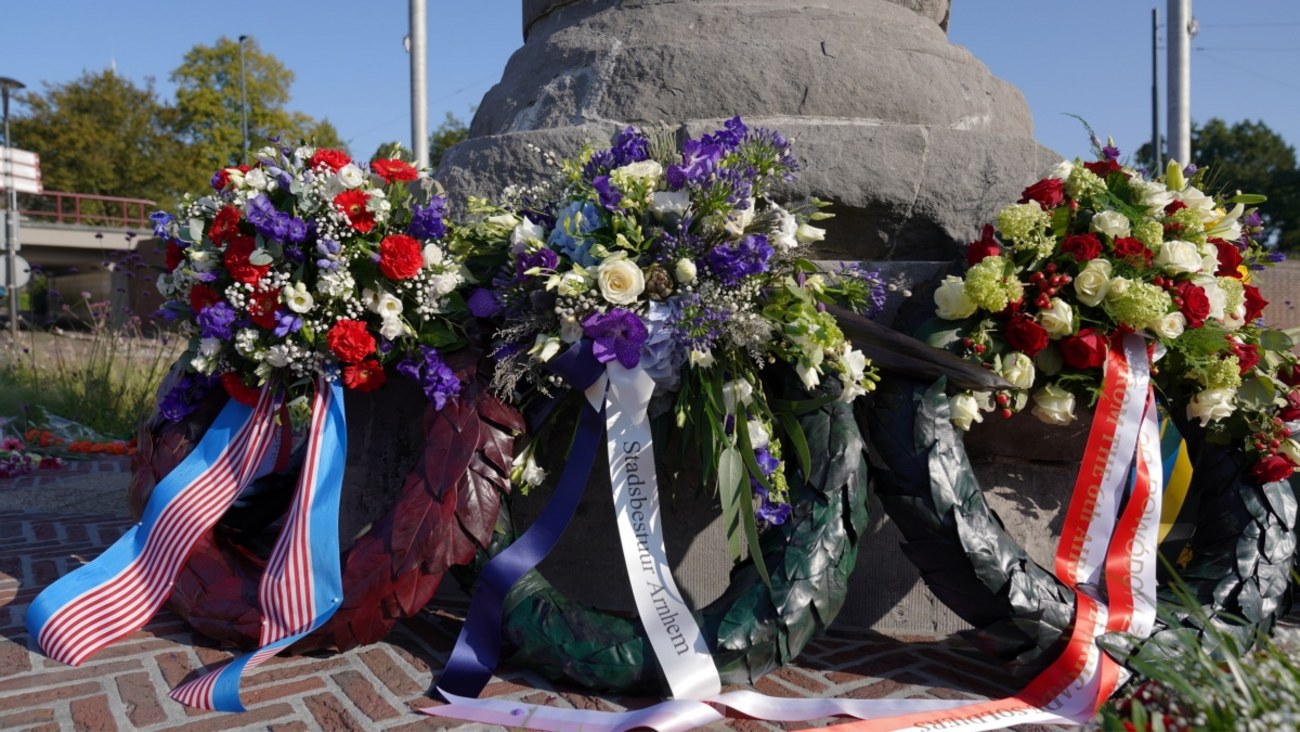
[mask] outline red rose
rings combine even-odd
[[[195,283],[189,293],[189,300],[192,311],[196,313],[209,306],[218,302],[221,298],[217,292],[209,286],[203,283]]]
[[[1300,363],[1291,363],[1289,364],[1283,364],[1278,370],[1277,374],[1279,379],[1288,386],[1293,387],[1300,386]]]
[[[1293,422],[1300,418],[1300,391],[1294,389],[1287,392],[1286,399],[1287,405],[1280,410],[1278,416],[1285,422]]]
[[[246,385],[240,375],[232,371],[222,373],[220,377],[221,384],[228,394],[236,401],[249,406],[256,406],[261,392],[258,387]]]
[[[241,217],[239,210],[235,206],[227,205],[218,211],[209,229],[208,237],[216,247],[224,246],[231,239],[239,235],[239,224]]]
[[[1242,376],[1259,364],[1261,358],[1259,348],[1255,345],[1238,341],[1232,338],[1227,338],[1230,349],[1237,358],[1239,363],[1239,372]]]
[[[1048,178],[1039,181],[1026,188],[1022,193],[1022,197],[1018,202],[1023,204],[1032,200],[1038,202],[1043,209],[1049,210],[1061,204],[1065,198],[1062,180],[1052,178]]]
[[[1001,254],[1001,248],[994,236],[994,227],[990,224],[985,224],[982,230],[981,238],[977,241],[968,244],[966,253],[968,266],[972,266],[990,256],[997,256]]]
[[[1059,346],[1063,359],[1068,366],[1075,369],[1088,369],[1101,367],[1105,360],[1108,345],[1106,337],[1092,328],[1080,329],[1077,335],[1064,338],[1060,341]]]
[[[1253,322],[1261,316],[1264,309],[1268,304],[1268,301],[1263,298],[1258,288],[1252,285],[1244,285],[1245,318],[1245,322],[1249,323]]]
[[[1219,266],[1215,274],[1221,277],[1233,277],[1239,279],[1243,278],[1239,268],[1243,262],[1242,251],[1232,243],[1219,238],[1213,238],[1209,240],[1217,249]]]
[[[218,170],[211,180],[212,187],[218,192],[222,191],[230,185],[230,170],[236,170],[246,173],[250,169],[248,165],[240,165],[232,168],[228,167]]]
[[[344,363],[354,363],[362,361],[375,352],[376,343],[372,335],[368,332],[366,324],[362,321],[347,319],[341,319],[332,326],[327,335],[327,344],[331,351]]]
[[[276,310],[280,300],[281,291],[277,289],[269,292],[254,292],[249,295],[247,308],[249,316],[254,324],[266,330],[272,330],[277,326]]]
[[[342,373],[342,378],[344,385],[360,392],[372,392],[383,386],[386,381],[386,376],[382,366],[373,357],[361,362],[344,366]]]
[[[1199,328],[1203,326],[1205,320],[1209,315],[1211,307],[1207,294],[1203,288],[1188,281],[1178,283],[1175,290],[1180,300],[1179,308],[1186,320],[1187,328]]]
[[[1102,244],[1094,234],[1077,234],[1066,237],[1060,246],[1061,251],[1072,255],[1078,263],[1096,258],[1101,254]]]
[[[1084,167],[1099,177],[1104,178],[1113,173],[1122,171],[1122,168],[1116,160],[1109,159],[1099,161],[1087,162],[1083,163]]]
[[[254,240],[250,237],[240,236],[231,240],[226,247],[224,262],[227,270],[232,278],[239,282],[255,286],[270,269],[270,265],[255,265],[250,262],[249,258],[255,248]]]
[[[1170,216],[1180,210],[1187,208],[1186,204],[1179,200],[1175,200],[1165,206],[1164,210],[1165,216]]]
[[[366,192],[356,189],[342,192],[333,198],[333,203],[346,215],[353,229],[361,233],[366,233],[374,229],[375,223],[373,214],[366,205],[370,197]]]
[[[174,272],[182,262],[184,258],[184,248],[179,245],[176,241],[169,241],[165,244],[165,266],[168,273]]]
[[[1113,245],[1113,250],[1116,257],[1123,259],[1134,259],[1141,258],[1145,264],[1149,265],[1153,257],[1153,253],[1138,239],[1130,237],[1122,237],[1114,240]]]
[[[1015,315],[1007,324],[1005,334],[1007,343],[1015,350],[1021,351],[1032,357],[1046,347],[1050,339],[1047,331],[1033,319],[1025,315]]]
[[[339,150],[333,149],[318,149],[312,156],[309,161],[309,167],[314,169],[320,165],[325,165],[335,172],[352,162],[349,155]]]
[[[1262,457],[1251,469],[1252,476],[1262,484],[1285,480],[1294,472],[1295,466],[1283,456],[1275,454]]]
[[[418,274],[424,264],[421,245],[413,238],[407,235],[397,234],[387,236],[381,241],[379,249],[380,258],[379,268],[386,277],[396,280],[408,279]]]
[[[418,176],[418,171],[411,165],[399,159],[379,159],[371,162],[371,171],[389,183],[414,181]]]

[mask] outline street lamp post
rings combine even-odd
[[[246,35],[239,35],[240,78],[242,133],[242,148],[243,154],[241,162],[248,164],[250,146],[249,141],[247,100],[246,91],[245,50],[245,41],[250,37]]]
[[[18,224],[16,184],[12,152],[14,148],[10,131],[9,112],[11,91],[22,90],[26,86],[15,79],[0,76],[0,94],[3,100],[3,130],[8,159],[6,169],[7,210],[6,215],[7,226],[6,245],[7,280],[4,284],[8,295],[8,305],[9,327],[12,336],[16,338],[18,331],[17,253],[18,241]]]

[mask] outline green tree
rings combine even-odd
[[[85,72],[80,78],[61,85],[46,84],[44,93],[30,92],[19,97],[27,110],[10,120],[16,146],[40,154],[43,186],[48,190],[151,199],[163,206],[172,206],[181,183],[175,168],[180,147],[166,128],[166,110],[149,82],[143,89],[110,70]]]
[[[1237,190],[1265,195],[1269,199],[1258,207],[1269,237],[1274,238],[1281,249],[1300,248],[1300,189],[1297,185],[1298,172],[1296,154],[1293,147],[1261,121],[1242,121],[1230,125],[1222,120],[1214,118],[1193,128],[1191,140],[1193,163],[1211,168],[1211,189],[1231,193]]]
[[[414,157],[412,151],[402,143],[398,141],[393,141],[382,143],[370,157],[370,161],[395,158],[403,160],[407,162],[412,162]]]
[[[197,45],[187,52],[181,64],[170,76],[177,87],[172,123],[179,139],[187,145],[187,156],[190,166],[185,179],[193,187],[203,185],[217,168],[242,161],[243,155],[240,42],[223,36],[212,46]],[[286,109],[294,74],[274,56],[260,49],[254,38],[244,42],[244,79],[246,88],[250,151],[261,147],[269,136],[279,135],[293,141],[300,140],[322,147],[344,147],[335,128],[326,120],[318,121],[308,115]]]
[[[445,118],[430,135],[429,148],[430,168],[436,170],[439,166],[442,158],[447,149],[467,138],[469,133],[468,125],[451,112],[447,112]]]

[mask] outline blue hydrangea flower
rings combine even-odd
[[[669,392],[676,391],[680,383],[680,369],[686,358],[685,350],[677,336],[678,332],[675,325],[681,314],[671,300],[663,302],[651,301],[645,319],[648,336],[643,346],[640,366],[656,381],[656,392]]]
[[[598,261],[591,251],[594,241],[588,234],[604,225],[604,217],[600,208],[592,201],[574,201],[565,206],[557,216],[556,225],[549,235],[547,243],[550,248],[567,257],[572,261],[584,267],[593,267]]]

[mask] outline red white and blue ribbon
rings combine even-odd
[[[76,666],[105,646],[144,626],[167,598],[175,578],[197,540],[215,525],[230,505],[265,466],[276,442],[278,398],[267,388],[253,409],[230,400],[195,448],[151,493],[140,522],[95,560],[56,581],[34,600],[25,617],[28,631],[48,656]],[[243,711],[237,690],[241,675],[324,623],[341,603],[341,580],[337,519],[345,456],[346,433],[341,386],[321,379],[317,384],[306,456],[292,507],[261,583],[259,598],[265,618],[260,641],[263,648],[178,688],[172,696],[192,706],[225,711]]]
[[[1158,429],[1149,380],[1149,359],[1143,338],[1129,333],[1108,354],[1102,394],[1056,556],[1057,576],[1075,591],[1077,611],[1072,632],[1064,653],[1020,693],[1010,698],[976,703],[940,700],[899,700],[775,699],[751,692],[688,692],[662,704],[632,712],[614,713],[567,709],[461,696],[440,682],[439,689],[450,704],[421,710],[442,717],[543,730],[623,730],[646,727],[664,732],[690,729],[722,719],[721,706],[754,718],[788,722],[846,715],[862,720],[835,727],[847,731],[922,729],[997,729],[1020,723],[1076,723],[1089,719],[1122,682],[1124,670],[1095,644],[1100,635],[1115,632],[1149,635],[1155,619],[1155,551],[1159,517],[1161,478]],[[629,491],[625,432],[615,436],[615,418],[608,413],[611,474],[617,503],[620,490]],[[634,591],[646,557],[654,557],[641,540],[628,541],[623,527],[625,557]],[[630,388],[610,389],[606,412],[637,408]],[[654,607],[639,613],[649,635],[669,636]],[[652,643],[662,664],[673,664],[672,653],[659,650],[665,643]],[[645,571],[668,575],[666,561]],[[634,519],[625,506],[620,512],[620,524]],[[611,381],[630,380],[626,375],[610,373]],[[632,413],[628,418],[633,424],[645,418]],[[651,485],[642,487],[641,496],[655,491]],[[481,689],[480,685],[467,691],[474,697]],[[1103,578],[1107,598],[1099,594]]]

